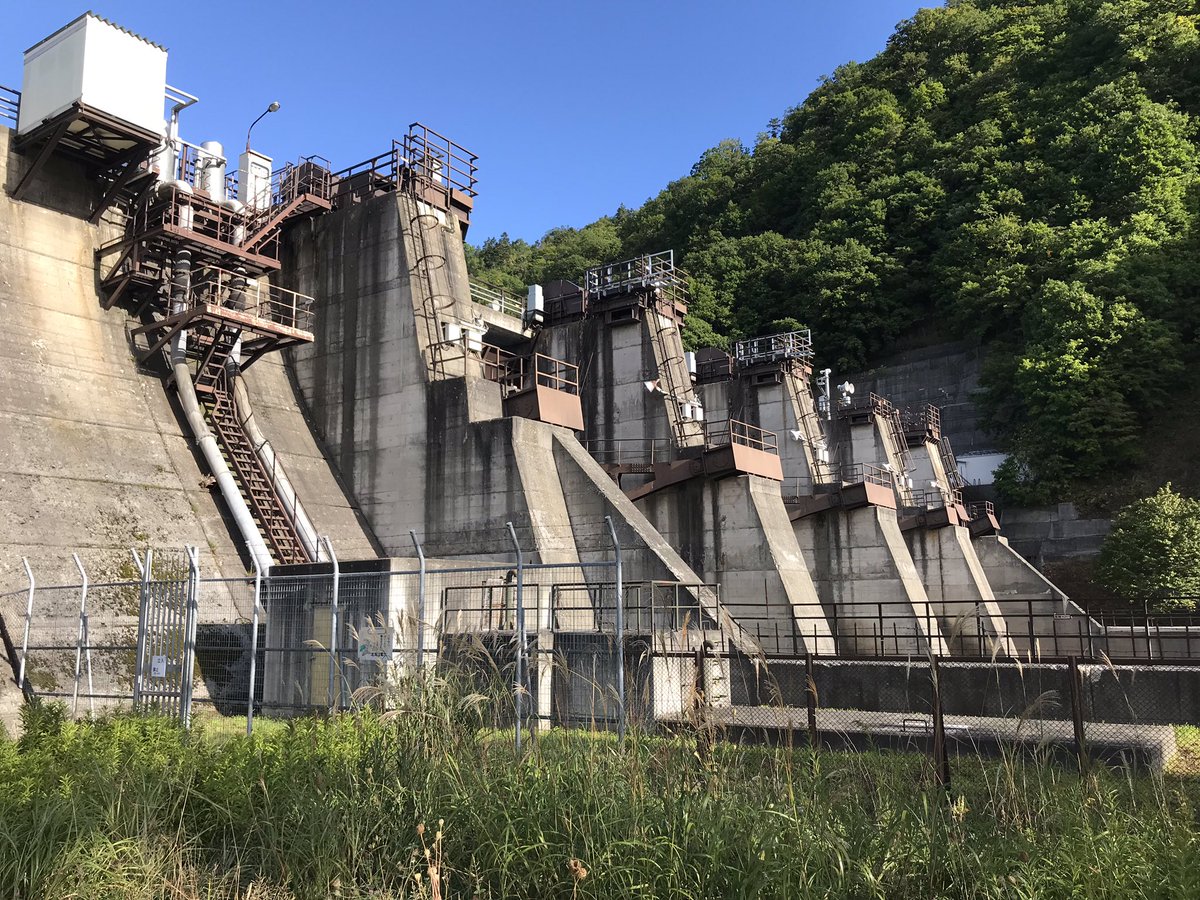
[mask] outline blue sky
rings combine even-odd
[[[412,121],[422,121],[478,154],[479,194],[469,239],[475,243],[504,232],[533,241],[555,226],[580,226],[623,205],[636,206],[687,171],[705,149],[728,137],[751,143],[769,121],[800,101],[842,61],[867,59],[882,49],[896,24],[933,0],[745,0],[738,4],[708,1],[508,2],[274,2],[210,0],[191,3],[95,0],[94,11],[169,48],[168,82],[202,98],[181,120],[185,139],[222,141],[228,149],[244,144],[246,126],[274,99],[283,107],[256,127],[254,146],[280,161],[314,153],[329,158],[337,169],[387,150]],[[22,51],[87,9],[74,3],[40,0],[8,4],[0,50],[0,84],[20,88]]]

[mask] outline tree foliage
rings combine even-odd
[[[863,367],[904,338],[918,333],[981,341],[989,350],[984,405],[1011,455],[1001,485],[1020,499],[1042,501],[1135,459],[1140,416],[1160,405],[1195,353],[1200,317],[1200,267],[1195,266],[1200,189],[1200,80],[1200,10],[1194,0],[951,0],[901,23],[881,54],[864,63],[844,64],[758,138],[753,148],[728,140],[705,152],[689,173],[643,204],[579,229],[556,229],[533,245],[503,237],[472,252],[474,271],[517,287],[545,277],[578,278],[590,264],[672,247],[693,279],[689,342],[720,345],[767,331],[773,321],[790,318],[811,324],[822,360],[843,369]]]
[[[1118,513],[1102,548],[1098,570],[1103,583],[1121,597],[1139,605],[1145,600],[1152,611],[1193,610],[1200,595],[1200,501],[1177,494],[1169,483],[1153,495],[1131,503]]]

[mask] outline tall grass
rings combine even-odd
[[[737,897],[785,898],[1200,897],[1194,784],[1097,770],[1086,779],[1048,763],[1009,758],[957,762],[952,796],[934,784],[924,758],[916,754],[811,752],[806,748],[767,748],[633,734],[622,748],[609,736],[569,732],[543,733],[517,757],[509,735],[486,727],[487,699],[466,689],[436,682],[405,693],[397,709],[381,714],[368,708],[323,721],[297,720],[252,739],[184,732],[165,720],[120,717],[72,724],[53,706],[32,707],[20,741],[0,740],[0,897],[494,898]]]

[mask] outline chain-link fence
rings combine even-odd
[[[981,639],[973,652],[947,656],[879,642],[874,653],[815,655],[789,651],[776,623],[745,613],[731,617],[716,585],[625,581],[616,537],[607,558],[587,562],[528,563],[512,535],[513,555],[508,561],[425,560],[418,544],[414,558],[339,563],[327,543],[329,563],[274,568],[270,574],[228,579],[202,577],[197,552],[134,554],[129,580],[90,583],[81,564],[77,584],[39,585],[30,570],[28,588],[0,595],[0,643],[25,696],[62,700],[76,716],[132,707],[204,722],[209,730],[250,731],[259,722],[335,712],[368,702],[387,706],[413,677],[457,679],[480,703],[486,725],[521,735],[550,726],[622,731],[628,726],[696,729],[732,739],[806,741],[823,746],[909,750],[936,762],[937,777],[948,777],[955,754],[1018,752],[1200,773],[1200,666],[1191,663],[1191,621],[1121,623],[1117,639],[1064,604],[1040,619],[1032,604],[1003,604],[1010,641],[1022,625],[1056,651],[984,652],[979,604],[942,604],[942,611]],[[860,636],[880,619],[875,610],[853,626],[835,617],[833,632]],[[1106,648],[1139,650],[1106,656]]]
[[[979,661],[930,656],[907,659],[800,656],[755,659],[736,652],[710,650],[692,665],[707,670],[707,692],[697,677],[695,691],[704,702],[677,721],[684,724],[699,722],[731,739],[801,743],[822,747],[910,751],[926,757],[937,780],[949,781],[955,757],[1016,755],[1067,762],[1085,769],[1097,763],[1184,775],[1200,774],[1200,666],[1166,662],[1114,663],[1110,660],[1069,657],[1062,662]]]

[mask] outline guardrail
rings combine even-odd
[[[728,380],[732,378],[734,373],[734,358],[726,354],[697,360],[696,373],[696,382],[701,383],[707,383]]]
[[[314,298],[276,286],[262,280],[251,279],[244,275],[213,266],[203,266],[193,270],[190,298],[192,306],[203,304],[227,308],[246,313],[260,319],[302,331],[312,332]]]
[[[471,300],[478,304],[517,318],[523,318],[525,310],[522,300],[500,288],[480,281],[471,280],[469,283]]]
[[[6,121],[11,122],[13,128],[16,128],[18,122],[21,93],[17,90],[0,85],[0,121]]]
[[[407,165],[418,179],[426,185],[435,189],[458,192],[472,199],[477,195],[476,187],[477,156],[460,145],[419,122],[413,122],[403,143]]]
[[[372,196],[377,193],[393,192],[399,188],[400,173],[403,166],[403,148],[400,142],[393,140],[390,150],[332,173],[332,196],[335,201],[352,199]]]
[[[271,173],[271,207],[276,208],[286,205],[302,195],[307,194],[326,200],[332,199],[332,174],[329,160],[319,156],[313,155],[301,158],[297,163],[288,162]]]
[[[956,505],[962,505],[963,501],[961,490],[954,490],[946,491],[940,488],[931,487],[908,492],[908,498],[910,502],[906,504],[906,508],[924,511]]]
[[[707,447],[715,447],[738,444],[778,456],[778,437],[776,433],[736,419],[729,419],[705,423],[705,441]]]
[[[603,465],[650,465],[669,462],[676,458],[673,441],[667,438],[635,438],[633,439],[601,439],[582,442],[586,450],[595,460]]]

